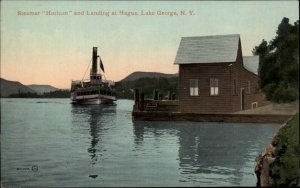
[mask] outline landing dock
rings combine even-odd
[[[294,115],[299,111],[299,105],[298,101],[294,102],[290,104],[272,104],[265,106],[259,107],[254,109],[246,110],[238,112],[225,114],[226,113],[221,114],[187,113],[180,112],[178,100],[171,99],[167,100],[144,100],[144,94],[136,90],[135,93],[135,102],[133,107],[132,116],[132,121],[183,121],[206,122],[215,122],[238,123],[250,123],[267,124],[274,123],[283,124]]]

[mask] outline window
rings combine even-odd
[[[199,90],[198,85],[198,79],[190,79],[190,96],[198,96],[199,95],[198,90]]]
[[[251,108],[253,109],[258,107],[258,103],[257,102],[253,102],[252,104],[251,102]]]
[[[247,83],[247,93],[250,94],[251,82],[249,80]]]
[[[215,96],[219,95],[219,79],[215,78],[211,78],[210,81],[210,94],[211,96]]]
[[[237,83],[235,79],[233,81],[233,95],[237,95]]]

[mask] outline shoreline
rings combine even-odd
[[[299,149],[299,113],[297,113],[281,126],[281,128],[276,132],[271,141],[259,155],[257,156],[255,161],[256,163],[254,171],[256,176],[257,182],[256,186],[260,187],[279,186],[300,186],[299,158],[299,154],[295,151]]]

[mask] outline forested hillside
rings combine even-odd
[[[253,55],[259,55],[260,59],[259,71],[259,75],[261,79],[261,83],[260,86],[265,93],[268,100],[279,103],[286,102],[290,102],[298,99],[299,95],[299,20],[294,23],[295,24],[290,24],[288,18],[283,18],[277,29],[276,36],[272,40],[268,42],[264,40],[257,46],[253,50]]]
[[[172,93],[174,92],[176,95],[176,99],[178,95],[177,86],[178,88],[178,77],[154,77],[150,78],[148,77],[144,77],[136,80],[131,81],[117,82],[116,85],[117,96],[118,98],[122,98],[133,99],[133,95],[134,89],[138,89],[142,92],[144,92],[145,99],[149,99],[153,97],[153,92],[154,90],[158,90],[159,94],[159,98],[162,99],[166,96],[168,95],[168,90]]]
[[[176,74],[169,74],[150,72],[136,72],[131,74],[122,80],[116,83],[116,91],[118,99],[134,99],[134,89],[138,89],[145,94],[145,98],[153,98],[153,90],[158,90],[160,99],[164,99],[168,94],[168,90],[171,94],[175,92],[176,97],[178,97],[177,86],[178,88],[178,78]],[[37,91],[32,90],[28,87],[24,85],[24,88],[28,88],[28,90],[20,90],[16,89],[9,93],[4,92],[8,89],[12,87],[11,84],[6,84],[2,91],[6,95],[2,95],[2,97],[25,98],[70,98],[70,90],[64,90],[58,89],[54,91],[50,91],[41,93]],[[47,86],[47,88],[55,88],[51,86]],[[2,80],[1,87],[4,85]],[[15,82],[6,81],[9,83],[13,83]]]

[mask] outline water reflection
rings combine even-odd
[[[91,165],[95,165],[105,150],[104,145],[100,145],[103,143],[102,139],[102,132],[107,129],[109,129],[109,123],[107,122],[111,122],[114,115],[115,115],[116,111],[116,106],[117,105],[114,104],[110,105],[72,105],[73,123],[80,123],[79,126],[85,126],[86,122],[88,122],[90,138],[90,146],[87,150],[91,159]],[[93,175],[89,176],[92,177],[96,177]]]
[[[144,127],[143,125],[135,124],[134,125],[134,136],[135,134],[134,143],[137,145],[139,145],[143,143],[144,138],[143,134],[144,136]]]
[[[244,175],[248,176],[252,176],[251,172],[245,172],[245,166],[249,165],[249,161],[254,161],[257,154],[256,150],[258,151],[262,148],[253,148],[258,145],[255,143],[261,136],[261,134],[257,134],[261,128],[265,129],[264,125],[246,125],[236,124],[214,123],[184,122],[135,122],[134,124],[135,144],[141,145],[143,142],[143,137],[150,133],[158,137],[166,137],[166,134],[176,134],[178,138],[178,150],[179,168],[181,176],[180,182],[200,182],[209,184],[209,179],[214,183],[219,182],[226,186],[226,182],[231,185],[235,184],[239,185]],[[208,182],[201,182],[204,180]]]

